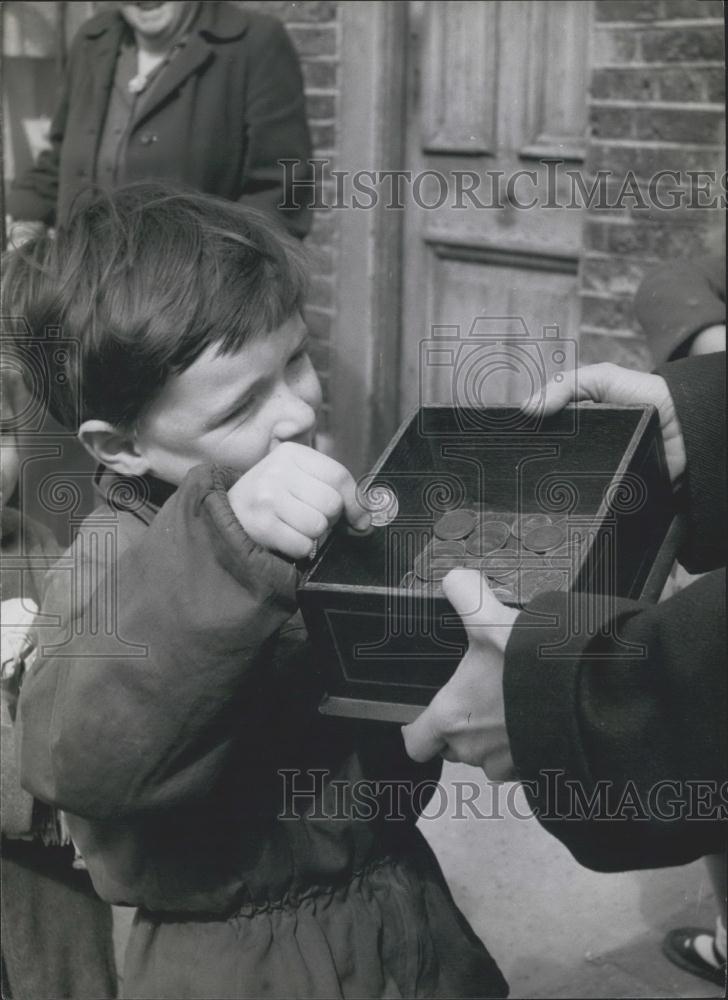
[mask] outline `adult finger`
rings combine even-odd
[[[447,747],[447,740],[442,736],[438,721],[437,701],[428,706],[411,724],[401,727],[407,754],[416,762],[423,763],[431,759]]]
[[[565,375],[558,382],[555,377],[546,386],[544,391],[531,397],[524,407],[527,412],[536,413],[540,411],[544,417],[557,412],[570,402],[587,400],[599,402],[625,405],[647,403],[659,404],[659,381],[656,376],[620,367],[611,363],[606,362],[578,369]]]
[[[454,569],[446,576],[442,583],[444,593],[462,621],[470,642],[475,644],[494,638],[499,632],[505,640],[505,630],[509,630],[518,615],[517,611],[501,603],[492,593],[485,577],[476,570]]]

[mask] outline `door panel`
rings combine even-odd
[[[540,341],[543,327],[559,327],[562,338],[574,337],[578,328],[577,272],[583,215],[580,209],[555,207],[569,198],[564,173],[543,160],[557,158],[574,168],[583,156],[591,10],[590,3],[521,0],[470,3],[450,2],[409,3],[410,51],[407,129],[407,167],[414,172],[413,196],[405,217],[401,414],[405,414],[422,400],[449,402],[453,388],[445,365],[421,372],[421,342],[431,336],[433,327],[447,327],[459,337],[466,337],[479,317],[485,317],[491,343],[500,328],[505,341],[526,323],[527,335]],[[482,382],[483,404],[516,401],[523,397],[523,380],[515,365]],[[554,369],[548,357],[543,373]],[[502,319],[521,318],[515,325]]]

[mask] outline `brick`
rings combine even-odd
[[[595,50],[595,65],[600,66],[628,63],[640,60],[639,39],[639,32],[629,28],[612,28],[598,32]]]
[[[319,151],[332,149],[336,144],[336,126],[334,122],[323,123],[321,122],[310,122],[311,137],[314,150]]]
[[[603,253],[644,257],[652,254],[664,259],[689,255],[694,253],[701,254],[715,252],[716,235],[709,227],[702,225],[678,225],[667,222],[636,221],[630,224],[599,222],[589,219],[584,226],[584,246]]]
[[[337,84],[338,62],[327,60],[312,60],[305,57],[302,61],[302,69],[306,88],[334,88]]]
[[[636,324],[631,297],[598,297],[587,294],[581,294],[581,321],[583,325],[599,327],[610,329],[632,329]]]
[[[725,117],[722,109],[711,110],[641,109],[634,113],[634,127],[635,137],[656,141],[676,142],[692,144],[718,144],[724,142],[725,130]]]
[[[250,2],[239,2],[235,4],[245,9],[253,9],[262,13],[272,14],[284,22],[324,22],[336,19],[338,3],[328,0],[303,0],[303,2],[290,2],[290,0],[250,0]]]
[[[309,238],[313,238],[317,243],[331,242],[338,233],[340,220],[340,213],[332,210],[319,209],[314,212],[313,224]]]
[[[322,341],[312,337],[309,341],[308,352],[314,366],[319,374],[331,372],[331,351],[329,341]]]
[[[712,27],[684,27],[672,29],[647,29],[642,32],[641,45],[643,59],[647,62],[655,61],[664,62],[681,62],[691,60],[723,60],[723,42],[722,31]]]
[[[650,141],[675,142],[690,144],[718,145],[724,141],[725,128],[723,109],[708,110],[686,109],[652,109],[594,106],[590,110],[590,122],[593,136],[601,138],[632,138]]]
[[[306,94],[306,107],[308,118],[311,120],[321,119],[330,120],[334,118],[336,114],[336,102],[335,95],[331,94]]]
[[[641,283],[646,272],[654,264],[654,259],[638,260],[604,257],[587,257],[581,261],[580,276],[580,287],[584,292],[594,291],[632,297]]]
[[[652,21],[660,19],[662,15],[662,5],[661,0],[597,0],[595,7],[596,21]]]
[[[616,108],[612,107],[592,106],[589,110],[589,121],[592,138],[615,138],[620,139],[633,137],[632,122],[630,116],[631,109]]]
[[[607,333],[594,333],[582,330],[579,346],[579,360],[581,365],[592,364],[607,361],[638,370],[647,371],[651,370],[654,364],[647,342],[641,337],[611,336]]]
[[[725,103],[725,73],[723,69],[719,68],[707,68],[705,75],[706,89],[705,96],[705,100]]]
[[[326,341],[330,336],[332,325],[332,313],[315,306],[306,305],[305,310],[305,320],[312,338],[319,341]]]
[[[662,68],[649,70],[650,74],[656,74],[659,97],[661,101],[688,101],[693,100],[710,101],[710,82],[716,70],[709,67],[677,67],[671,68]],[[718,71],[723,80],[722,71]]]
[[[289,29],[289,33],[301,58],[320,56],[334,56],[337,51],[337,37],[335,25],[291,25]]]
[[[630,169],[638,178],[648,178],[663,170],[675,170],[683,172],[694,170],[715,171],[720,174],[724,169],[725,152],[723,146],[707,147],[693,147],[686,145],[678,148],[672,147],[627,146],[616,141],[592,146],[587,150],[587,175],[598,169],[609,170],[622,179]]]
[[[609,67],[596,69],[592,76],[590,91],[593,99],[615,99],[639,101],[720,101],[719,90],[724,79],[721,71],[708,68],[691,68],[676,66],[639,68]]]
[[[663,0],[663,15],[664,19],[678,18],[693,19],[712,18],[723,19],[723,5],[721,0]]]
[[[329,276],[319,276],[313,278],[310,283],[307,298],[307,302],[310,306],[319,307],[330,309],[334,307],[335,303],[335,287]]]

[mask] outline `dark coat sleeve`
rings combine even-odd
[[[80,33],[74,41],[69,54],[68,65],[61,84],[60,94],[50,126],[49,133],[50,147],[40,153],[34,165],[10,185],[6,199],[6,210],[14,221],[39,221],[50,227],[56,224],[61,152],[68,118],[72,76],[79,57],[82,43]]]
[[[228,503],[227,489],[235,478],[202,465],[192,471],[139,539],[119,555],[102,575],[94,565],[71,567],[74,587],[58,571],[57,584],[79,602],[54,631],[42,634],[38,659],[26,677],[19,703],[23,726],[22,775],[24,786],[39,798],[82,816],[101,820],[132,815],[201,799],[213,786],[226,764],[237,732],[236,721],[269,662],[261,653],[267,641],[295,611],[296,567],[257,546],[245,534]],[[49,614],[53,605],[52,587],[43,612]]]
[[[647,337],[656,364],[688,355],[691,340],[703,329],[726,321],[726,259],[719,257],[700,257],[693,260],[682,259],[661,265],[646,275],[635,296],[634,307],[635,313]]]
[[[310,227],[310,213],[308,206],[312,199],[311,189],[300,183],[311,178],[311,143],[305,108],[303,82],[298,56],[283,25],[272,17],[253,19],[246,41],[248,59],[246,112],[246,151],[242,202],[279,217],[293,234],[304,236]],[[282,168],[281,160],[296,161],[296,165]],[[290,207],[281,209],[284,203]]]
[[[657,371],[667,381],[677,412],[684,439],[687,458],[686,472],[676,499],[685,524],[685,541],[679,554],[679,560],[691,573],[700,573],[725,565],[728,552],[726,533],[726,489],[725,352],[676,361],[664,366]]]
[[[565,844],[582,864],[604,871],[683,864],[707,853],[722,851],[728,814],[726,742],[725,581],[723,570],[717,569],[657,606],[599,595],[548,594],[535,599],[517,620],[506,651],[504,681],[506,719],[514,762],[530,804],[542,824]],[[725,562],[725,549],[717,543],[725,512],[724,461],[724,393],[722,356],[713,355],[677,363],[664,369],[687,441],[687,472],[682,494],[690,524],[684,559],[689,567],[700,572]]]

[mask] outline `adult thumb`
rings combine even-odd
[[[460,618],[468,636],[470,643],[486,642],[485,628],[489,629],[496,625],[511,625],[518,613],[504,605],[493,595],[485,576],[475,570],[461,569],[454,569],[442,580],[443,591]]]

